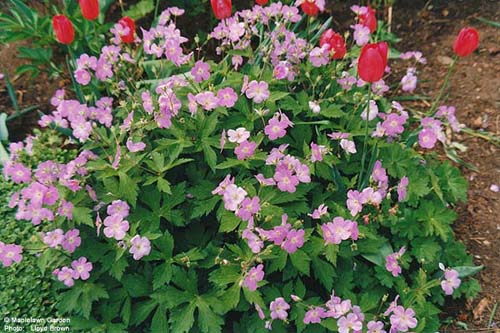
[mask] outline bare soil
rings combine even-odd
[[[419,75],[420,82],[416,94],[436,97],[446,75],[449,60],[453,57],[452,47],[455,37],[463,26],[474,26],[480,33],[480,45],[478,51],[468,57],[459,60],[452,76],[446,99],[442,104],[456,106],[458,121],[475,130],[484,129],[497,137],[500,133],[500,28],[483,22],[481,18],[500,23],[500,1],[404,1],[397,1],[394,10],[393,32],[402,39],[402,45],[398,46],[400,50],[421,50],[429,61]],[[457,237],[462,240],[473,257],[476,265],[485,265],[484,269],[477,275],[483,290],[475,300],[469,300],[464,304],[453,304],[448,307],[446,314],[455,320],[466,323],[470,331],[500,332],[500,310],[495,309],[500,299],[500,246],[498,242],[500,238],[500,193],[489,190],[492,184],[500,185],[500,149],[489,141],[466,134],[454,135],[453,140],[467,146],[467,151],[459,154],[460,158],[476,167],[477,172],[461,166],[462,172],[469,181],[468,202],[458,207],[459,217],[454,226]],[[453,325],[442,330],[445,332],[461,332],[463,328]]]

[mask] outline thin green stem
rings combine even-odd
[[[371,93],[371,84],[368,84],[368,99],[366,111],[365,133],[363,146],[363,150],[361,164],[361,169],[362,167],[358,181],[358,190],[360,190],[360,186],[362,186],[363,180],[363,176],[365,167],[365,163],[367,151],[368,131],[370,107]]]
[[[158,14],[160,0],[156,0],[155,10],[154,13],[154,17],[157,18]]]
[[[444,92],[448,86],[450,77],[454,67],[458,59],[458,56],[455,56],[453,60],[448,69],[447,76],[446,74],[445,80],[437,97],[433,103],[429,112],[429,116],[433,116],[437,105],[443,96]]]

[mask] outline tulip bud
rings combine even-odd
[[[465,57],[471,54],[475,50],[476,50],[479,44],[479,35],[477,30],[473,28],[463,28],[459,33],[457,37],[453,46],[453,49],[456,54],[461,57]]]
[[[373,33],[376,29],[377,25],[376,12],[375,10],[368,6],[367,8],[367,12],[362,14],[359,16],[360,22],[360,24],[370,29],[370,33]]]
[[[316,5],[316,1],[314,0],[304,0],[301,4],[301,8],[304,12],[306,14],[309,16],[316,16],[319,12],[320,8]]]
[[[59,43],[67,45],[71,44],[73,42],[75,34],[73,25],[69,18],[63,15],[57,15],[53,17],[52,23],[54,32]]]
[[[388,46],[386,42],[379,42],[381,43],[366,44],[361,51],[358,61],[358,73],[361,79],[367,82],[371,82],[372,83],[380,80],[384,73],[385,68],[387,64],[388,50]]]
[[[320,39],[320,46],[327,44],[329,45],[329,49],[332,59],[341,59],[345,56],[346,52],[346,46],[343,37],[339,34],[335,32],[331,29],[327,29],[322,35]]]
[[[256,0],[256,3],[259,5],[263,6],[267,4],[268,4],[269,0]]]
[[[232,14],[232,1],[230,0],[211,0],[211,5],[214,13],[217,18],[217,19],[222,20],[222,19],[230,17]]]
[[[85,19],[90,20],[95,20],[99,15],[99,1],[97,0],[79,0],[79,3],[82,14]]]
[[[124,34],[120,36],[122,42],[127,43],[133,43],[135,39],[135,23],[133,19],[129,17],[124,17],[117,22],[124,28],[128,28],[129,30],[127,34]]]

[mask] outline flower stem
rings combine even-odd
[[[458,59],[458,56],[455,56],[453,60],[448,69],[447,76],[446,74],[445,80],[437,97],[433,103],[429,112],[429,116],[433,116],[438,103],[441,99],[448,85],[451,74],[456,63]]]
[[[365,133],[363,146],[363,150],[361,164],[361,169],[358,181],[358,190],[361,190],[361,188],[363,181],[363,176],[365,167],[365,163],[367,151],[368,132],[369,118],[370,109],[371,93],[371,84],[368,84],[368,99],[366,112]]]

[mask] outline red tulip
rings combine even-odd
[[[128,34],[122,35],[120,37],[123,43],[133,43],[135,39],[135,23],[133,19],[129,17],[123,17],[123,18],[118,21],[118,22],[122,27],[130,29],[129,30]]]
[[[322,35],[320,39],[320,47],[328,43],[331,56],[332,59],[341,59],[345,56],[346,52],[346,46],[343,37],[339,34],[335,32],[331,29],[327,29]]]
[[[453,49],[456,54],[461,57],[465,57],[469,55],[476,50],[479,44],[479,35],[477,30],[473,28],[463,28],[459,33],[457,37],[453,46]]]
[[[263,6],[268,4],[269,0],[256,0],[256,3],[259,5]]]
[[[99,1],[97,0],[79,0],[79,3],[82,14],[85,19],[90,20],[95,20],[99,15]]]
[[[211,5],[214,13],[217,18],[217,19],[222,20],[222,19],[230,17],[232,14],[232,1],[230,0],[211,0]]]
[[[376,12],[375,10],[368,6],[367,8],[367,12],[359,16],[360,22],[360,24],[369,28],[370,29],[370,33],[373,33],[376,29],[377,25]]]
[[[73,25],[70,19],[63,15],[57,15],[53,17],[52,23],[54,32],[55,32],[56,38],[61,44],[67,45],[72,43],[75,37],[75,33]]]
[[[361,51],[358,61],[358,73],[361,79],[367,82],[371,82],[372,83],[380,80],[384,73],[387,64],[388,50],[388,46],[386,42],[379,42],[381,43],[366,44]]]
[[[320,8],[316,5],[316,1],[314,0],[303,0],[303,2],[301,4],[301,8],[304,12],[306,14],[310,16],[316,16],[320,10]]]

